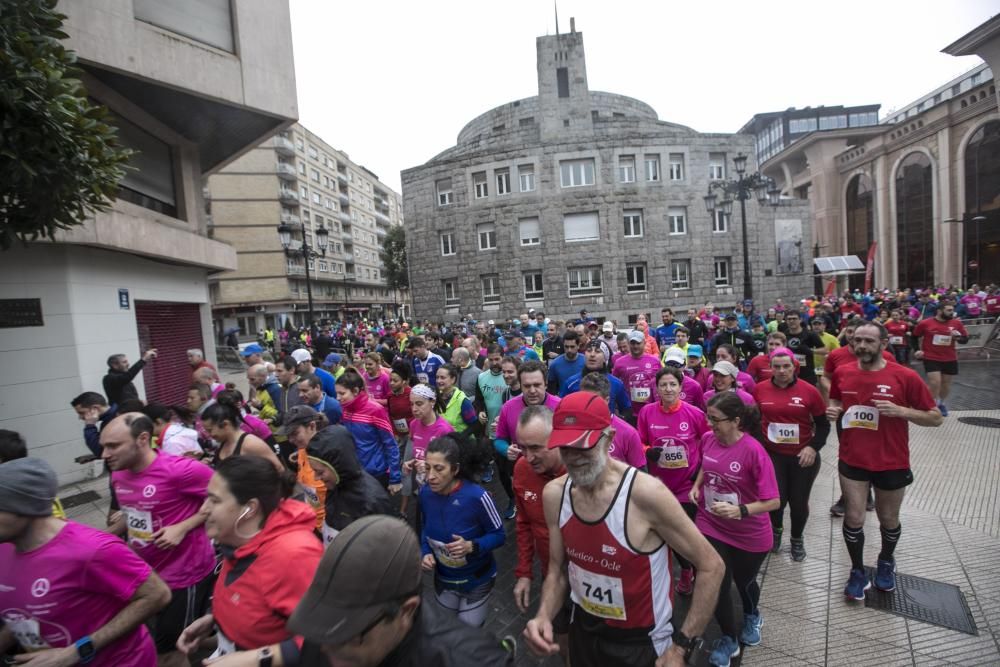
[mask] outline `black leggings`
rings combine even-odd
[[[809,514],[809,498],[811,490],[820,468],[820,456],[818,452],[812,466],[803,468],[799,464],[797,456],[768,452],[774,468],[780,495],[780,508],[770,512],[771,523],[774,530],[780,530],[783,525],[783,515],[786,505],[790,506],[791,524],[791,537],[801,539]]]
[[[506,456],[502,455],[494,449],[494,457],[499,478],[501,484],[508,497],[509,503],[514,504],[514,492],[512,484],[512,474],[513,464]],[[492,448],[492,443],[489,444]]]
[[[705,536],[723,559],[725,566],[724,578],[721,584],[718,601],[715,611],[715,618],[725,635],[738,638],[743,625],[742,619],[736,616],[731,591],[731,584],[735,584],[741,599],[744,614],[756,613],[760,596],[760,588],[755,579],[768,552],[753,553],[743,550],[720,541],[710,536]]]
[[[683,502],[681,506],[691,521],[694,522],[697,510],[697,506],[693,503],[687,502]],[[693,569],[693,565],[676,551],[673,551],[674,554],[678,563],[682,569]]]

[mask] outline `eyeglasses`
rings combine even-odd
[[[729,421],[733,421],[735,418],[726,417],[722,418],[718,418],[708,415],[707,419],[713,423],[717,424]]]

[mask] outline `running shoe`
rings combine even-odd
[[[780,552],[783,531],[782,527],[772,531],[773,539],[773,544],[770,552],[776,554]]]
[[[761,641],[761,636],[760,631],[763,624],[763,618],[759,611],[755,614],[744,614],[744,624],[740,636],[740,642],[745,645],[750,646],[757,646]]]
[[[895,560],[888,560],[878,559],[876,573],[874,582],[877,589],[884,592],[890,592],[896,589],[895,564]]]
[[[801,538],[793,538],[790,539],[790,547],[791,557],[794,562],[801,562],[805,560],[807,554],[804,545],[804,540]]]
[[[517,512],[517,508],[514,502],[510,501],[504,513],[504,520],[511,520],[515,518]]]
[[[687,596],[692,594],[695,575],[693,568],[682,568],[680,576],[676,588],[676,592],[681,595]]]
[[[939,401],[937,404],[937,406],[943,417],[947,417],[949,414],[949,412],[946,406],[943,402]]]
[[[865,597],[865,592],[871,587],[871,583],[863,569],[852,569],[849,580],[844,591],[845,596],[850,600],[864,601]]]
[[[735,638],[727,636],[723,636],[715,641],[712,652],[709,657],[709,664],[715,667],[729,667],[732,658],[740,655],[741,649],[739,644]]]
[[[843,497],[842,497],[831,506],[830,511],[831,515],[836,517],[840,517],[844,516],[845,512],[844,501]]]
[[[488,483],[492,482],[494,474],[494,463],[491,461],[486,469],[481,476],[481,481],[484,483]]]

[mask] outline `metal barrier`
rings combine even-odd
[[[969,335],[968,341],[963,344],[956,344],[956,349],[959,354],[966,353],[967,357],[978,358],[984,355],[987,360],[996,355],[1000,355],[1000,319],[988,318],[981,318],[973,320],[962,321]]]

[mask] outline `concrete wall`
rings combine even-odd
[[[135,301],[150,300],[201,304],[203,344],[207,359],[215,358],[205,270],[148,260],[125,253],[71,245],[36,245],[26,249],[20,248],[5,253],[0,270],[0,298],[40,298],[45,326],[4,329],[0,343],[0,427],[21,432],[28,444],[30,454],[46,459],[58,473],[62,484],[82,479],[86,470],[73,462],[74,457],[89,453],[82,441],[82,424],[68,402],[84,390],[101,391],[107,356],[124,352],[132,363],[141,357],[135,315]],[[129,311],[119,308],[118,288],[128,288],[131,305]],[[145,395],[142,373],[134,381],[141,397]]]

